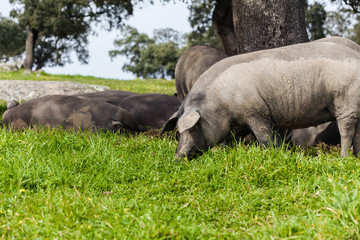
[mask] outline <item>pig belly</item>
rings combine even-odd
[[[304,114],[290,117],[289,119],[289,114],[285,111],[281,114],[272,115],[273,119],[272,120],[274,124],[275,128],[282,129],[287,129],[304,128],[312,126],[316,126],[327,122],[336,120],[334,116],[331,114],[329,110],[325,109],[324,109],[320,111],[310,112],[304,112]]]

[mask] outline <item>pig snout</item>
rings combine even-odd
[[[177,159],[185,158],[186,157],[189,159],[193,158],[193,157],[201,155],[203,150],[205,150],[207,147],[206,141],[201,133],[201,131],[195,131],[199,129],[194,129],[188,130],[180,134],[180,138],[175,157]]]
[[[178,147],[177,153],[175,155],[175,159],[179,159],[186,158],[190,159],[200,154],[201,152],[201,150],[195,145],[191,144],[187,144],[183,146],[179,149]]]

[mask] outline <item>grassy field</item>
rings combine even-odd
[[[78,133],[59,130],[37,129],[14,132],[0,128],[0,239],[193,239],[359,239],[360,204],[360,161],[354,157],[339,159],[339,149],[319,146],[305,150],[284,147],[264,149],[255,144],[245,145],[241,142],[233,147],[214,147],[193,161],[173,161],[177,142],[172,134],[160,137],[154,134],[143,134],[128,136],[111,133],[92,134],[88,132]],[[122,89],[140,92],[156,92],[171,93],[175,91],[174,82],[161,80],[134,81],[121,81],[78,77],[77,76],[37,76],[43,80],[69,80],[109,85],[112,89]]]
[[[44,72],[30,74],[25,72],[21,70],[22,71],[10,72],[0,72],[0,79],[19,80],[25,80],[48,81],[73,81],[82,83],[104,85],[108,86],[112,89],[117,90],[131,91],[141,93],[148,93],[152,92],[157,93],[161,93],[173,95],[176,91],[174,81],[162,80],[147,79],[143,80],[137,79],[133,81],[123,81],[108,79],[97,78],[89,76],[73,75],[54,75],[48,74]]]

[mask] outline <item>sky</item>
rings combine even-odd
[[[90,36],[88,48],[90,57],[89,58],[89,64],[82,64],[77,61],[76,54],[71,54],[72,64],[67,64],[63,67],[46,67],[42,69],[46,72],[53,74],[69,74],[73,75],[77,74],[84,75],[115,79],[128,80],[134,79],[137,77],[129,72],[124,72],[122,69],[123,64],[127,61],[125,57],[119,56],[111,60],[107,51],[115,49],[114,40],[119,37],[120,31],[118,30],[114,30],[110,32],[105,31],[98,28],[96,31],[98,36]],[[153,29],[171,28],[182,33],[190,32],[191,28],[188,21],[189,11],[187,8],[186,4],[179,1],[175,4],[171,2],[162,5],[159,0],[155,0],[154,5],[148,4],[141,4],[141,9],[139,6],[135,7],[133,14],[130,18],[124,21],[126,23],[133,27],[137,28],[139,32],[148,34],[149,36],[153,36]],[[8,0],[0,0],[0,12],[2,16],[8,17],[12,7]]]

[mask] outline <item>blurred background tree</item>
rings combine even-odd
[[[217,36],[215,28],[212,23],[212,13],[214,10],[215,5],[215,1],[211,0],[209,1],[193,1],[191,5],[190,4],[188,8],[190,13],[188,18],[190,25],[193,30],[189,33],[184,36],[187,40],[187,46],[190,47],[195,45],[204,44],[210,45],[215,47],[222,48],[221,42]]]
[[[24,52],[25,48],[24,42],[25,42],[26,37],[26,33],[19,26],[15,21],[6,18],[0,17],[0,60],[3,61],[9,61],[10,58],[16,57],[20,57],[23,52]]]
[[[180,33],[172,29],[159,29],[154,31],[154,37],[150,38],[147,34],[139,33],[137,29],[127,26],[124,30],[121,35],[126,37],[114,41],[116,49],[108,52],[112,59],[119,55],[123,55],[128,58],[128,62],[123,65],[123,70],[134,73],[137,77],[146,78],[174,78],[174,71],[177,60],[181,53],[181,49],[183,45],[182,41],[182,37]]]
[[[126,0],[83,0],[79,1],[63,0],[10,0],[17,8],[11,11],[11,17],[16,18],[21,29],[26,30],[27,34],[25,47],[26,55],[24,63],[25,69],[31,71],[35,62],[37,70],[49,63],[56,65],[62,65],[70,61],[68,55],[70,51],[75,50],[78,56],[80,62],[86,63],[88,58],[87,41],[87,37],[91,30],[91,22],[102,24],[104,28],[109,30],[121,26],[122,18],[132,14],[132,5],[130,1]]]
[[[311,40],[315,40],[326,37],[325,36],[325,31],[324,26],[326,19],[326,14],[325,7],[322,3],[315,2],[314,4],[310,5],[306,4],[306,8],[305,15],[306,25],[310,41]]]

